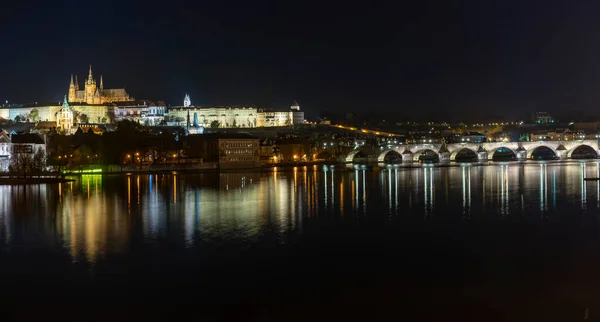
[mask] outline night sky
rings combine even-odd
[[[180,105],[187,91],[195,104],[255,105],[259,107],[286,108],[295,99],[311,117],[324,112],[381,115],[398,119],[427,118],[442,120],[465,120],[494,116],[519,119],[525,112],[546,111],[561,115],[574,112],[596,115],[600,101],[600,2],[555,0],[523,1],[512,0],[422,1],[272,1],[201,1],[185,4],[174,1],[128,2],[86,1],[1,4],[0,99],[23,103],[37,101],[60,100],[67,91],[71,73],[77,73],[82,82],[91,63],[96,76],[103,75],[105,88],[125,88],[138,99],[164,100],[167,104]]]

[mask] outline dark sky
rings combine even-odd
[[[126,87],[137,99],[161,99],[170,104],[180,104],[187,91],[195,104],[245,104],[284,109],[295,99],[310,116],[324,112],[391,115],[397,118],[467,119],[488,116],[521,117],[524,112],[545,111],[559,114],[565,111],[595,114],[600,104],[600,1],[528,0],[406,1],[224,1],[164,1],[133,2],[87,1],[0,4],[0,99],[19,102],[58,100],[67,92],[70,73],[77,73],[81,81],[87,74],[88,65],[92,63],[95,75],[103,74],[106,88]]]

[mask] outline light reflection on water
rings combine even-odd
[[[114,253],[128,253],[133,242],[156,243],[167,240],[181,248],[194,247],[203,243],[218,244],[250,245],[267,236],[273,236],[278,243],[284,243],[292,236],[299,235],[320,225],[335,225],[344,222],[360,226],[362,219],[392,221],[402,218],[412,220],[488,220],[505,217],[509,220],[534,217],[541,219],[554,215],[597,210],[600,206],[600,181],[584,181],[584,177],[600,177],[600,165],[596,161],[564,164],[550,163],[504,164],[488,166],[463,165],[458,167],[385,168],[381,169],[310,168],[279,169],[266,173],[172,174],[134,174],[118,176],[83,175],[74,183],[51,186],[0,186],[0,250],[17,252],[21,247],[61,244],[74,261],[94,262],[99,257]]]

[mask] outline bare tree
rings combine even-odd
[[[9,166],[9,170],[11,173],[15,173],[18,175],[22,175],[25,179],[27,176],[31,171],[32,158],[32,154],[23,152],[14,152],[11,159],[11,163]]]
[[[33,156],[31,166],[32,164],[32,172],[37,174],[39,178],[44,171],[46,166],[46,155],[44,151],[41,147],[39,147]]]

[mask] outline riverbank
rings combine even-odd
[[[348,163],[331,161],[307,162],[294,162],[271,164],[265,164],[259,167],[236,167],[220,168],[214,165],[200,165],[178,164],[159,165],[153,166],[103,165],[92,166],[88,168],[82,168],[61,172],[67,176],[75,176],[93,174],[117,175],[118,174],[138,174],[179,173],[183,174],[204,173],[227,173],[252,172],[293,171],[294,167],[298,170],[319,168],[334,169],[337,171],[348,171],[374,169],[388,169],[392,168],[407,169],[429,167],[441,168],[450,167],[461,167],[470,166],[474,167],[508,165],[527,165],[584,163],[594,161],[599,159],[577,160],[570,159],[568,160],[526,160],[504,161],[454,162],[418,163],[414,162],[388,163]]]
[[[0,185],[16,185],[39,184],[56,184],[61,183],[72,182],[76,180],[63,178],[53,177],[26,178],[8,177],[0,177]]]

